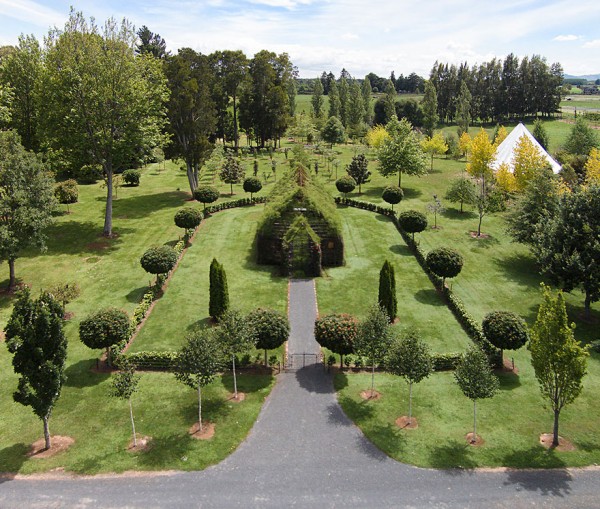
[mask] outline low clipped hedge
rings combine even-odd
[[[266,202],[266,197],[260,196],[262,197],[244,198],[240,199],[226,202],[219,203],[219,204],[206,207],[205,211],[205,216],[216,212],[229,209],[238,207],[251,206],[257,204],[261,204]]]
[[[127,354],[123,354],[123,357],[136,366],[136,369],[143,370],[170,371],[174,368],[177,361],[178,353],[174,351],[146,351]]]
[[[378,213],[386,216],[395,218],[397,213],[390,208],[384,207],[372,203],[343,197],[336,197],[335,200],[336,204],[339,204],[353,207]]]

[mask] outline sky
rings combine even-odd
[[[541,0],[380,0],[374,3],[363,0],[109,0],[0,0],[0,45],[16,44],[19,34],[33,34],[41,41],[51,27],[63,28],[71,6],[101,24],[111,16],[119,20],[125,17],[138,28],[144,25],[165,39],[170,52],[182,47],[190,47],[203,53],[226,49],[242,49],[248,57],[263,49],[289,54],[301,77],[313,79],[325,71],[338,75],[343,67],[359,79],[371,71],[386,78],[393,69],[397,76],[414,72],[427,78],[435,61],[454,63],[467,62],[471,65],[513,53],[518,56],[542,55],[549,63],[560,62],[567,75],[600,74],[600,0],[557,1]]]

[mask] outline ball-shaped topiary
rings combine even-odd
[[[126,185],[131,186],[139,186],[140,182],[141,175],[141,171],[132,169],[128,169],[123,172],[123,179]]]
[[[393,185],[391,186],[387,186],[383,191],[382,195],[382,199],[386,202],[392,205],[392,211],[394,204],[400,203],[404,196],[403,190],[398,186]]]
[[[429,252],[426,257],[426,263],[430,270],[437,276],[442,278],[442,286],[445,282],[445,278],[449,277],[451,278],[456,276],[461,272],[463,264],[463,257],[455,250],[450,248],[440,247]]]
[[[253,329],[257,338],[256,348],[260,349],[264,349],[265,361],[265,366],[267,363],[267,350],[277,348],[283,344],[289,338],[290,327],[288,319],[285,315],[275,310],[262,308],[257,308],[248,314],[246,318],[247,322]]]
[[[414,210],[409,210],[403,212],[399,214],[398,218],[398,222],[401,228],[405,231],[412,234],[412,237],[414,241],[414,233],[418,233],[424,231],[427,226],[427,219],[424,213]]]
[[[251,195],[251,200],[253,194],[259,192],[262,188],[262,184],[259,178],[250,176],[244,179],[243,184],[243,188],[245,192],[249,192]]]
[[[157,247],[153,247],[147,250],[142,256],[140,260],[141,266],[148,272],[152,274],[166,274],[173,268],[177,261],[177,254],[173,248],[167,245]]]
[[[78,190],[77,181],[73,179],[69,179],[62,182],[58,183],[54,190],[54,195],[59,203],[67,205],[67,210],[69,210],[69,204],[78,203]]]
[[[205,207],[207,203],[212,203],[219,199],[220,194],[218,189],[214,187],[210,186],[199,186],[194,192],[194,198],[198,201],[203,203]]]
[[[346,195],[348,193],[353,191],[356,187],[356,182],[354,178],[349,175],[346,175],[339,178],[335,183],[337,190],[342,193]]]
[[[190,207],[186,207],[181,209],[175,214],[174,219],[175,225],[186,230],[194,229],[199,226],[202,220],[203,216],[202,212],[196,209]]]
[[[352,354],[354,350],[353,344],[357,334],[358,328],[358,322],[356,318],[347,314],[332,314],[321,317],[315,321],[315,340],[322,346],[341,356],[340,363],[341,368],[344,355]]]
[[[526,344],[529,339],[528,329],[524,320],[516,314],[508,311],[494,311],[487,314],[484,318],[482,323],[482,327],[484,334],[490,343],[501,350],[517,350]]]
[[[81,341],[90,348],[95,349],[106,348],[108,360],[110,364],[109,351],[110,347],[120,342],[129,339],[130,333],[130,320],[126,312],[122,310],[112,307],[108,307],[100,310],[90,315],[81,321],[79,327],[79,336]]]

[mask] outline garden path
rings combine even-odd
[[[170,472],[163,474],[140,474],[69,479],[64,477],[41,479],[0,480],[0,508],[42,507],[225,507],[474,507],[527,507],[539,505],[546,507],[598,507],[599,470],[500,471],[436,470],[411,467],[392,460],[371,444],[343,412],[337,401],[331,377],[319,364],[311,364],[297,370],[283,373],[264,405],[257,421],[246,441],[226,460],[201,472]],[[292,280],[290,286],[291,352],[301,352],[316,348],[312,332],[316,310],[316,300],[313,280]]]

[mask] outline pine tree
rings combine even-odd
[[[428,136],[432,136],[435,128],[439,120],[438,111],[438,100],[436,90],[433,84],[428,81],[425,85],[425,93],[421,104],[422,106],[424,118],[423,121],[423,125]]]
[[[316,119],[320,119],[324,113],[324,104],[323,87],[320,79],[316,79],[313,94],[311,99],[311,103],[313,111],[313,114]]]
[[[328,95],[329,99],[329,108],[328,117],[334,117],[339,118],[341,109],[340,100],[339,90],[335,78],[331,82],[329,93]]]
[[[364,121],[368,126],[371,125],[373,118],[373,111],[371,103],[371,97],[372,89],[370,81],[366,75],[361,86],[361,91],[363,99],[363,103],[365,110],[364,117]]]
[[[210,265],[209,278],[209,314],[214,320],[218,321],[229,308],[229,299],[226,275],[224,268],[214,257]]]
[[[386,312],[391,324],[393,322],[397,314],[397,301],[396,290],[395,273],[393,265],[387,260],[384,263],[380,272],[378,300],[379,304]]]

